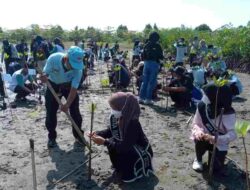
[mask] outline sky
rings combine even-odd
[[[201,24],[205,23],[209,25],[211,29],[215,30],[223,25],[231,22],[233,26],[246,25],[250,18],[250,0],[66,0],[1,0],[0,23],[0,27],[7,29],[25,28],[32,24],[39,24],[40,26],[51,25],[60,25],[65,29],[70,30],[77,26],[80,28],[86,28],[90,26],[104,30],[109,26],[116,28],[121,24],[127,26],[129,30],[142,31],[147,23],[153,25],[155,22],[159,28],[165,28],[180,27],[182,24],[193,28]]]

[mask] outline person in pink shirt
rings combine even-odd
[[[198,105],[194,118],[192,125],[192,131],[191,138],[195,143],[195,148],[196,158],[195,158],[192,166],[194,170],[199,171],[203,171],[202,156],[209,150],[208,166],[210,164],[211,156],[213,148],[213,144],[215,143],[215,134],[218,128],[216,127],[219,125],[220,115],[222,108],[224,108],[224,112],[222,116],[222,121],[219,127],[219,134],[216,145],[216,151],[214,165],[214,172],[219,173],[223,171],[224,163],[226,157],[230,142],[234,141],[237,137],[235,130],[236,116],[234,109],[232,107],[232,95],[230,90],[228,86],[218,87],[213,84],[208,84],[203,89],[203,94],[202,101]],[[217,106],[216,103],[216,95],[218,89]],[[216,111],[217,108],[217,113],[215,113]]]

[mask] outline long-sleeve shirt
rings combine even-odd
[[[236,118],[235,114],[230,114],[226,115],[223,115],[221,124],[219,128],[220,129],[219,131],[224,135],[219,135],[217,141],[217,146],[218,150],[223,151],[227,151],[229,147],[229,143],[235,140],[237,137],[234,127],[235,127],[236,119]],[[209,132],[202,122],[202,119],[198,110],[197,108],[193,121],[192,126],[193,126],[192,130],[191,139],[193,140],[197,140],[198,136],[203,133],[208,134],[209,134]],[[219,115],[216,119],[216,123],[215,123],[215,119],[211,119],[213,120],[211,121],[216,124],[216,127],[219,123]]]
[[[98,135],[106,139],[105,144],[107,147],[114,150],[118,153],[123,154],[132,151],[134,151],[134,149],[133,145],[138,145],[143,147],[147,146],[148,142],[148,140],[143,131],[140,122],[137,120],[132,120],[127,127],[127,130],[124,131],[123,139],[122,140],[118,140],[112,136],[111,130],[109,128],[101,131],[98,131],[97,134]]]

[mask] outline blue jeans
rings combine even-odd
[[[140,95],[140,99],[145,100],[152,100],[152,95],[153,91],[155,88],[157,84],[157,75],[159,71],[159,64],[155,61],[146,61],[144,62],[143,77],[143,81],[141,86]]]

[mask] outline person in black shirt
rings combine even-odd
[[[16,47],[18,54],[20,60],[23,64],[27,62],[28,58],[28,53],[29,49],[27,44],[23,38],[21,41],[21,43],[17,44]]]
[[[139,93],[141,86],[141,85],[143,81],[143,75],[144,63],[145,62],[141,61],[138,66],[136,70],[132,73],[136,78],[136,86]],[[153,101],[155,99],[157,99],[157,90],[162,88],[161,84],[157,83],[157,84],[153,90],[152,97]]]
[[[171,98],[174,103],[176,108],[189,108],[190,106],[192,95],[193,86],[192,81],[190,77],[186,75],[186,71],[184,67],[179,66],[172,70],[173,76],[173,78],[169,85],[169,86],[162,87],[165,92],[169,92]]]
[[[139,121],[140,111],[140,107],[138,103],[137,99],[134,95],[130,93],[120,92],[113,94],[109,100],[109,104],[111,108],[110,125],[107,129],[100,131],[93,132],[91,135],[89,132],[88,136],[97,144],[106,146],[108,149],[111,162],[115,171],[119,173],[123,182],[132,182],[141,177],[146,176],[153,172],[151,159],[152,161],[153,152],[148,140],[143,131],[141,125]]]
[[[143,75],[143,80],[142,85],[140,90],[139,101],[141,103],[149,104],[153,104],[152,99],[152,94],[157,84],[157,76],[159,72],[160,66],[160,60],[163,59],[163,52],[161,47],[159,43],[160,35],[156,32],[152,32],[149,37],[149,39],[144,48],[143,53],[144,64]]]

